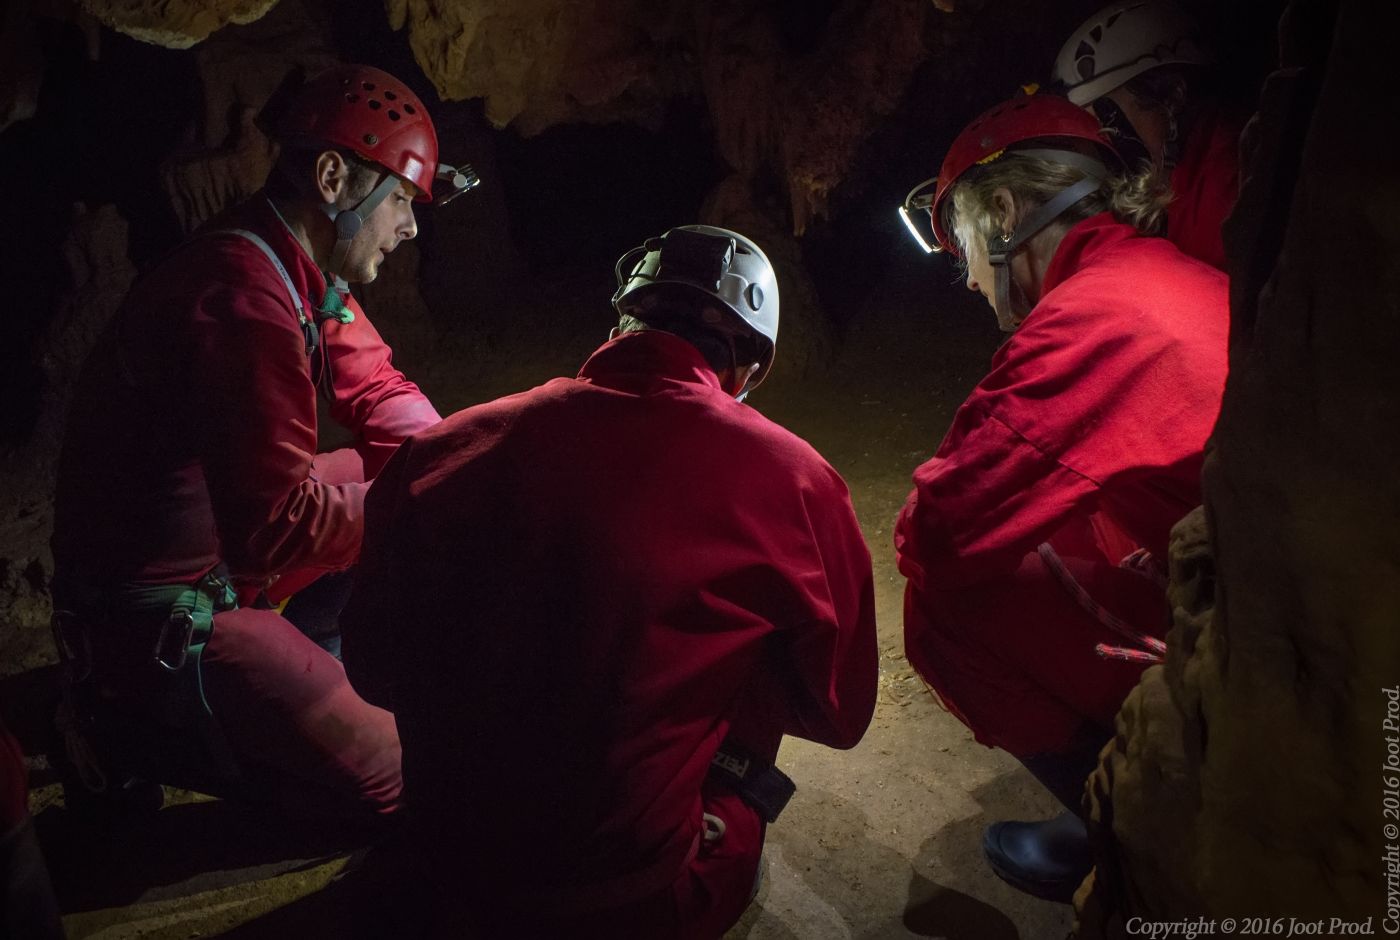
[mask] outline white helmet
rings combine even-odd
[[[673,312],[677,288],[718,301],[719,313],[732,313],[727,324],[716,322],[710,325],[753,335],[760,349],[760,368],[744,387],[747,393],[764,379],[772,366],[779,323],[779,291],[773,266],[758,245],[743,235],[727,229],[704,225],[688,225],[674,228],[623,255],[614,267],[618,286],[611,301],[618,312],[645,322],[651,317]]]
[[[1054,78],[1064,89],[1069,100],[1082,107],[1150,69],[1167,64],[1206,64],[1211,61],[1200,40],[1197,23],[1187,12],[1170,0],[1130,0],[1113,4],[1100,10],[1081,25],[1061,48],[1054,67]]]

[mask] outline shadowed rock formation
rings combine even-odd
[[[1361,89],[1382,87],[1388,78],[1390,38],[1400,21],[1395,10],[1361,2],[1297,0],[1281,23],[1281,68],[1270,78],[1244,145],[1246,184],[1226,234],[1232,265],[1231,373],[1205,473],[1205,512],[1184,522],[1175,532],[1172,563],[1175,626],[1168,663],[1149,672],[1121,710],[1116,737],[1091,782],[1091,803],[1100,827],[1098,885],[1083,898],[1081,937],[1124,937],[1127,918],[1288,916],[1365,921],[1382,932],[1386,842],[1381,789],[1386,750],[1385,689],[1400,685],[1400,438],[1400,402],[1396,366],[1400,351],[1400,189],[1393,156],[1373,144],[1374,102]]]
[[[230,24],[245,24],[261,19],[279,0],[160,0],[81,0],[81,7],[105,25],[143,41],[176,49],[187,48],[205,39],[218,30]]]
[[[34,431],[22,446],[0,451],[0,614],[7,629],[0,633],[0,674],[8,674],[48,662],[54,657],[47,641],[50,606],[48,583],[53,567],[48,545],[52,524],[52,485],[69,397],[83,362],[136,273],[127,256],[127,223],[110,204],[92,209],[77,204],[72,229],[62,249],[69,288],[60,295],[58,309],[43,340],[41,364],[45,386]]]

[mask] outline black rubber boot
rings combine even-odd
[[[1067,807],[1067,811],[1054,819],[1042,822],[997,822],[984,831],[983,848],[989,864],[997,875],[1017,889],[1046,900],[1068,904],[1093,865],[1086,829],[1080,813],[1085,780],[1097,765],[1099,746],[1083,746],[1063,754],[1043,755],[1022,760],[1023,765]]]
[[[1083,821],[1073,813],[1066,812],[1055,818],[1039,823],[1007,821],[993,824],[984,831],[983,849],[989,864],[997,875],[1012,886],[1035,897],[1062,903],[1071,903],[1075,892],[1092,868],[1092,858]]]

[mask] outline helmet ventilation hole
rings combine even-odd
[[[391,101],[396,100],[397,96],[392,90],[385,90],[383,96],[386,100]]]
[[[388,118],[392,121],[396,121],[400,120],[400,115],[397,111],[390,109],[387,113]]]
[[[414,115],[416,111],[413,105],[407,103],[403,105],[403,110],[409,115]]]
[[[368,99],[368,106],[373,110],[378,110],[382,107],[381,102],[376,99]]]
[[[358,94],[351,92],[345,94],[346,101],[352,103],[356,102],[361,98]]]
[[[365,91],[372,92],[374,91],[376,87],[374,83],[366,81],[361,83],[362,87]]]

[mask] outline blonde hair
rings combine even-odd
[[[970,238],[976,235],[985,244],[998,233],[1003,220],[993,198],[995,190],[1004,187],[1029,211],[1048,202],[1065,189],[1079,182],[1086,174],[1074,166],[1012,151],[990,164],[974,169],[955,184],[944,212],[944,229],[953,234],[965,256]],[[1072,225],[1100,212],[1111,211],[1118,220],[1131,225],[1143,234],[1158,234],[1164,226],[1166,208],[1174,197],[1165,173],[1149,168],[1108,178],[1101,188],[1067,209],[1052,224]]]

